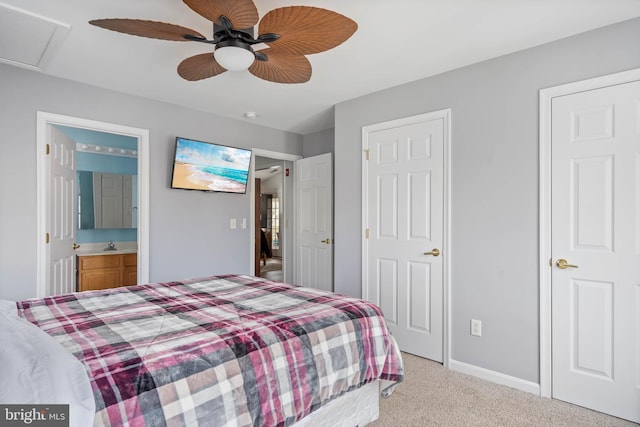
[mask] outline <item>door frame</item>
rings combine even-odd
[[[552,187],[551,166],[551,130],[552,122],[551,118],[553,98],[572,94],[640,80],[640,68],[598,77],[540,90],[539,97],[539,221],[539,266],[540,288],[539,294],[540,348],[540,396],[552,398],[552,345],[551,292],[552,270],[550,266],[552,237],[551,232],[551,191]]]
[[[300,155],[278,152],[255,148],[252,148],[251,167],[249,182],[255,182],[255,156],[264,157],[279,160],[294,162],[303,157]],[[250,214],[249,223],[251,224],[250,237],[250,249],[251,255],[249,261],[249,271],[254,271],[255,261],[256,234],[257,230],[255,224],[256,218],[255,189],[255,185],[251,185],[250,192]],[[294,263],[294,259],[292,256],[292,249],[288,247],[290,245],[284,245],[281,256],[283,260],[283,282],[292,282],[292,278],[287,276],[286,263]],[[289,230],[294,230],[294,224],[296,220],[295,203],[295,183],[292,179],[292,194],[289,196],[293,198],[293,212],[289,213],[285,211],[283,221],[291,220]],[[283,235],[288,232],[286,225],[281,231]],[[284,196],[281,201],[281,206],[284,206]],[[283,171],[283,180],[287,178]],[[296,241],[292,240],[294,246]],[[295,264],[293,264],[294,269],[295,271]]]
[[[452,261],[451,228],[451,206],[452,184],[451,176],[452,110],[449,108],[369,125],[362,127],[362,205],[361,234],[362,255],[361,268],[362,282],[361,295],[366,300],[368,296],[367,288],[368,272],[367,228],[368,208],[368,153],[369,147],[368,134],[372,132],[395,127],[403,126],[419,122],[441,118],[445,120],[443,143],[443,224],[443,242],[442,249],[443,257],[442,261],[443,285],[443,329],[442,333],[443,339],[443,366],[447,368],[451,365],[451,341],[450,337],[451,311],[451,269]]]
[[[137,235],[138,253],[138,284],[149,283],[149,130],[120,125],[41,111],[37,111],[37,130],[36,141],[37,157],[36,161],[37,179],[37,216],[36,291],[36,297],[44,297],[49,287],[48,271],[50,258],[49,247],[46,241],[46,235],[49,222],[49,195],[50,166],[49,159],[46,153],[46,146],[49,142],[51,125],[60,125],[116,134],[137,138],[138,142],[138,207],[137,211],[138,219]]]

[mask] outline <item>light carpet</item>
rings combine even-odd
[[[380,399],[380,417],[370,427],[469,426],[492,427],[496,426],[567,427],[618,427],[639,426],[637,424],[557,400],[541,397],[519,390],[497,384],[444,368],[441,364],[404,353],[405,379],[388,399]]]
[[[261,260],[260,265],[260,271],[261,273],[265,273],[271,271],[283,270],[282,269],[282,259],[280,258],[267,258],[267,261],[265,266]]]

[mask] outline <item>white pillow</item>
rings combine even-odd
[[[11,301],[2,299],[0,299],[0,313],[6,314],[8,316],[14,318],[18,318],[16,303],[15,301]]]
[[[49,335],[18,315],[14,301],[12,313],[5,304],[0,304],[0,397],[0,403],[7,404],[70,404],[70,427],[79,427],[92,426],[95,414],[95,403],[88,376],[81,362],[59,344]]]

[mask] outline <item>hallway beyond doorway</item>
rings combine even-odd
[[[267,258],[265,266],[261,261],[260,276],[261,277],[269,280],[282,282],[283,280],[282,259],[278,257],[274,257],[270,258]]]

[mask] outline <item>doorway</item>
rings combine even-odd
[[[640,392],[637,385],[640,362],[640,301],[638,292],[640,256],[640,141],[637,133],[640,128],[640,69],[543,90],[540,94],[541,137],[540,146],[540,219],[541,394],[640,423]]]
[[[293,234],[292,230],[294,209],[293,200],[293,173],[294,161],[302,156],[257,149],[253,149],[251,166],[254,185],[251,188],[251,214],[250,223],[253,229],[251,236],[251,246],[253,254],[251,258],[251,270],[255,276],[261,276],[267,279],[292,283],[293,277]],[[263,229],[270,252],[263,259],[261,247],[262,233]],[[264,213],[261,206],[263,199],[261,195],[272,196],[265,198]],[[277,199],[277,212],[274,208],[274,199]]]
[[[50,182],[51,178],[51,158],[49,151],[53,141],[54,130],[56,125],[128,136],[137,139],[138,172],[137,189],[138,204],[137,210],[138,283],[147,283],[149,279],[149,141],[149,134],[148,130],[38,111],[37,116],[37,214],[38,221],[37,228],[37,297],[42,297],[54,293],[52,285],[52,246],[49,241],[52,224],[51,212],[52,194]],[[67,218],[68,223],[75,223],[74,218]],[[72,215],[72,209],[67,216]]]
[[[256,203],[259,207],[256,211],[256,228],[259,228],[260,239],[256,241],[256,245],[259,249],[259,261],[256,270],[258,276],[270,280],[283,282],[284,278],[282,253],[284,252],[284,245],[282,241],[283,215],[282,203],[284,195],[284,161],[276,159],[271,159],[264,157],[256,157],[256,169],[255,173],[256,191]]]

